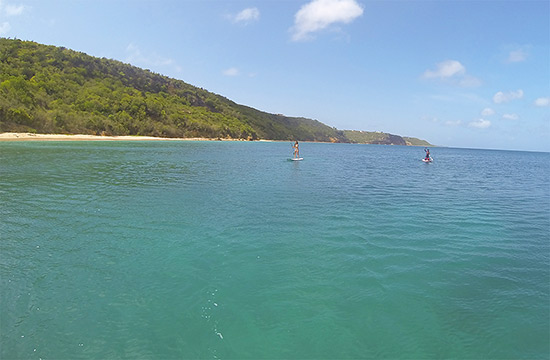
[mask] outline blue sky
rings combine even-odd
[[[0,0],[0,36],[34,41],[50,45],[62,46],[96,56],[119,60],[175,78],[224,96],[236,102],[269,112],[316,119],[335,128],[387,132],[400,135],[418,137],[442,146],[550,151],[550,0],[261,0]]]

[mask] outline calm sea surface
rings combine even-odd
[[[432,148],[433,164],[422,163],[423,147],[301,143],[302,162],[290,162],[291,143],[225,142],[2,142],[0,146],[0,359],[235,359],[349,359],[353,358],[400,359],[548,359],[550,355],[550,154],[542,153]]]

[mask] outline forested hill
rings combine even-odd
[[[0,38],[0,132],[22,132],[115,135],[141,135],[171,137],[197,137],[214,138],[290,140],[348,142],[363,142],[348,138],[345,131],[335,129],[315,120],[271,114],[238,104],[226,98],[177,80],[110,59],[98,58],[64,48],[38,44],[34,42]],[[397,135],[385,134],[388,139]]]

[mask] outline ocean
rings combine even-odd
[[[28,142],[0,142],[0,359],[548,359],[550,355],[550,153],[445,148],[431,148],[434,163],[423,163],[424,150],[420,147],[343,144],[300,143],[301,162],[291,161],[291,142],[121,141]]]

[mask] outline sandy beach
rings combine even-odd
[[[198,138],[168,138],[144,136],[102,136],[77,134],[73,135],[59,134],[45,134],[23,133],[16,133],[9,132],[5,133],[0,133],[0,141],[214,141],[225,140],[234,141],[238,139],[220,139]]]

